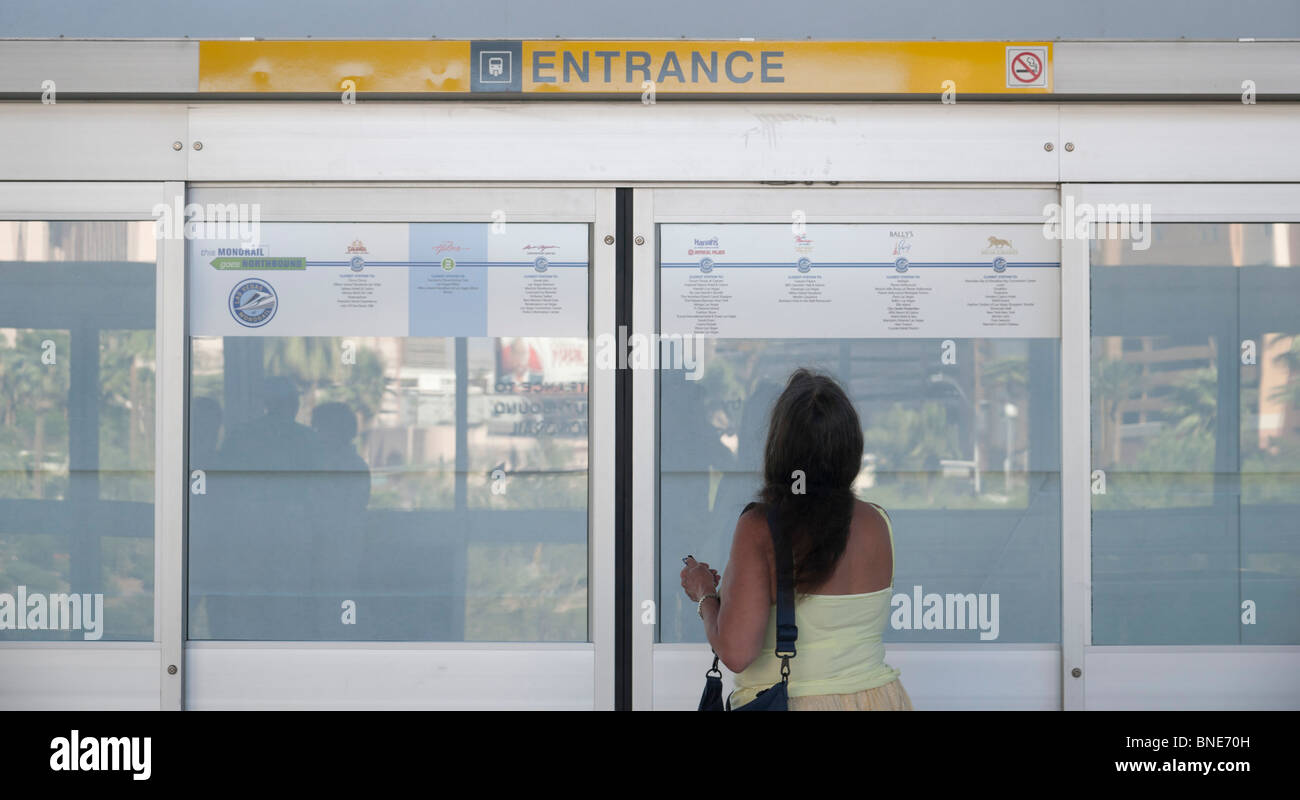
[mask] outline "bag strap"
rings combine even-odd
[[[767,520],[774,547],[777,584],[777,598],[776,637],[775,655],[781,659],[781,674],[783,682],[788,682],[789,670],[789,659],[797,656],[795,644],[798,632],[795,622],[794,597],[794,570],[792,548],[784,530],[776,524],[775,510],[769,510]]]

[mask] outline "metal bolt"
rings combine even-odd
[[[637,235],[634,239],[635,244],[639,246],[645,244],[645,239],[642,235]]]
[[[1074,151],[1075,147],[1074,143],[1070,142],[1067,142],[1064,147],[1067,152],[1070,152]]]
[[[1077,678],[1081,677],[1082,672],[1080,668],[1076,667],[1071,670],[1072,677]]]
[[[1044,150],[1050,152],[1054,149],[1054,143],[1048,142],[1044,144]]]
[[[180,151],[183,147],[183,142],[179,141],[174,141],[172,146],[174,151]]]
[[[177,665],[169,665],[167,669],[169,675],[175,675],[178,671]]]
[[[197,151],[201,150],[203,147],[202,141],[195,141],[193,144],[193,149]]]
[[[616,238],[612,235],[606,235],[604,238],[604,242],[606,245],[610,245],[614,244]]]

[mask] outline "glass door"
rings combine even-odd
[[[187,706],[193,708],[613,708],[612,371],[592,369],[593,332],[613,327],[612,190],[508,188],[195,188],[188,199],[199,210],[223,209],[241,225],[210,229],[188,243],[188,521]]]
[[[167,669],[178,657],[179,577],[179,486],[174,462],[162,446],[169,434],[167,409],[177,409],[170,359],[177,354],[180,316],[170,314],[167,299],[181,267],[180,239],[155,224],[158,209],[181,197],[175,183],[5,183],[0,194],[0,709],[155,709],[171,707],[180,683]]]
[[[1090,303],[1090,428],[1091,476],[1090,602],[1084,644],[1084,703],[1087,708],[1283,708],[1300,702],[1295,676],[1300,670],[1300,524],[1298,520],[1300,451],[1300,193],[1294,185],[1210,186],[1111,185],[1066,187],[1077,206],[1097,215],[1090,241],[1073,245],[1072,259],[1087,259]],[[1115,209],[1128,211],[1140,224],[1112,224]]]
[[[635,370],[635,598],[654,601],[658,618],[636,631],[634,699],[640,708],[688,709],[696,703],[711,656],[696,609],[679,586],[680,557],[689,553],[723,571],[739,513],[761,486],[763,448],[773,402],[796,367],[813,368],[836,378],[853,402],[863,427],[864,455],[855,486],[858,497],[884,505],[892,517],[897,555],[885,651],[918,709],[1061,708],[1061,243],[1044,234],[1043,215],[1059,198],[1056,188],[938,189],[668,189],[639,191],[634,199],[635,230],[646,242],[637,248],[635,330],[659,355],[658,368]]]

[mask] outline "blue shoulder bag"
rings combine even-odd
[[[776,656],[781,659],[781,681],[759,692],[755,699],[737,708],[731,708],[729,698],[726,702],[726,711],[788,711],[788,692],[789,660],[796,656],[797,627],[795,623],[794,600],[794,574],[791,544],[783,531],[777,526],[774,511],[769,511],[767,521],[774,548],[777,583]],[[721,672],[718,668],[719,660],[715,652],[712,666],[706,672],[706,685],[702,694],[698,711],[723,711]],[[741,514],[747,511],[756,503],[749,503]]]

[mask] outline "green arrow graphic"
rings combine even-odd
[[[306,259],[297,257],[220,257],[212,260],[209,265],[218,270],[306,270]]]

